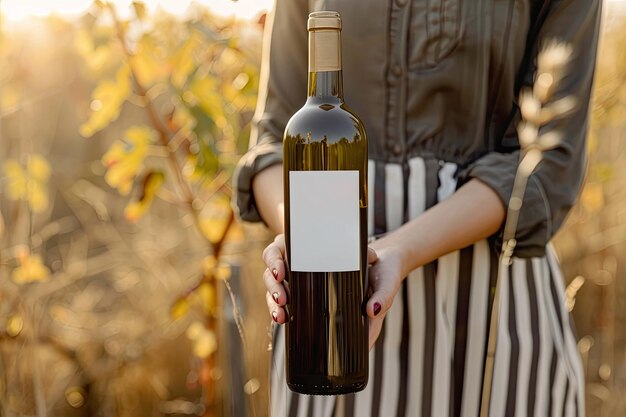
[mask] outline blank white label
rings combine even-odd
[[[290,246],[291,270],[301,272],[336,272],[355,271],[360,269],[359,244],[359,171],[289,171],[290,217]]]

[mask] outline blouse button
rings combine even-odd
[[[401,7],[402,7],[406,5],[408,0],[396,0],[396,4]]]
[[[392,147],[392,151],[394,155],[399,156],[402,154],[402,147],[400,144],[396,144]]]
[[[403,71],[401,66],[396,64],[391,67],[391,72],[395,77],[399,77],[402,75]]]

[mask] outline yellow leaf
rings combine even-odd
[[[113,42],[108,42],[97,44],[94,38],[96,35],[101,39],[107,39],[115,40],[115,29],[112,27],[99,27],[98,34],[94,33],[94,30],[91,26],[90,29],[82,28],[77,31],[75,37],[75,47],[84,59],[84,64],[91,72],[93,76],[97,79],[108,76],[109,73],[114,70],[121,58],[121,51],[112,46]]]
[[[213,332],[209,330],[205,330],[194,340],[193,351],[196,356],[200,358],[206,358],[216,351],[217,347],[217,341],[215,336]]]
[[[127,221],[132,222],[137,222],[140,218],[144,216],[148,208],[148,206],[138,201],[132,201],[125,207],[124,211],[124,215]]]
[[[215,309],[216,303],[216,296],[214,287],[208,283],[203,283],[197,290],[197,294],[203,309],[206,314],[210,314]]]
[[[143,36],[139,42],[137,54],[132,57],[135,71],[138,80],[144,87],[148,88],[158,81],[164,78],[166,69],[164,63],[159,58],[158,48],[151,37],[147,36]]]
[[[147,14],[145,3],[144,3],[140,1],[133,1],[132,4],[133,9],[136,16],[139,20],[143,20],[146,18]]]
[[[226,118],[224,101],[219,91],[217,81],[207,74],[201,77],[196,77],[191,85],[190,90],[199,104],[201,109],[210,117],[213,119],[218,128],[222,129],[226,127],[227,120]]]
[[[222,236],[231,212],[230,203],[227,198],[214,198],[204,206],[200,215],[199,224],[200,230],[205,237],[211,242],[214,243],[218,241]]]
[[[48,206],[48,201],[47,182],[50,175],[50,166],[46,159],[40,155],[34,154],[29,157],[26,170],[15,160],[7,160],[4,165],[4,170],[7,180],[7,197],[11,200],[26,200],[33,212],[43,212]]]
[[[48,207],[48,197],[47,186],[38,181],[30,179],[27,183],[27,198],[29,205],[31,209],[34,213],[39,213],[45,211]]]
[[[91,101],[101,103],[97,106],[91,106],[94,109],[88,121],[81,125],[80,132],[84,137],[89,137],[107,126],[119,116],[121,109],[123,103],[131,92],[131,84],[129,68],[125,65],[118,70],[115,80],[105,80],[100,82],[93,92]]]
[[[28,163],[27,170],[30,177],[39,181],[46,181],[50,178],[51,169],[49,164],[47,160],[41,155],[34,154],[30,156]]]
[[[126,154],[132,149],[121,141],[116,141],[103,156],[102,160],[104,164],[108,169],[105,175],[105,180],[111,187],[117,187],[122,194],[127,194],[130,190],[134,176],[135,176],[140,165],[131,164],[127,162],[123,163],[126,158]]]
[[[147,174],[142,183],[142,187],[141,194],[138,199],[131,202],[125,209],[125,216],[128,221],[134,222],[138,220],[146,213],[155,198],[158,191],[164,182],[164,174],[160,172],[154,172],[154,171]]]
[[[50,272],[48,268],[44,265],[40,256],[38,255],[29,255],[19,256],[20,266],[13,270],[12,278],[17,284],[22,284],[47,280],[49,278]]]
[[[196,124],[196,120],[190,113],[186,106],[181,103],[175,106],[174,112],[172,118],[172,123],[175,129],[183,129],[190,130],[194,128]]]
[[[15,337],[19,335],[23,328],[24,323],[22,317],[18,314],[14,314],[9,317],[6,324],[6,330],[7,334],[11,337]]]
[[[199,321],[194,321],[194,322],[190,324],[186,332],[187,337],[191,340],[195,340],[196,339],[206,330],[203,324]]]
[[[227,68],[239,72],[241,67],[245,64],[244,60],[242,56],[234,47],[234,43],[232,48],[225,48],[222,52],[219,57],[219,63],[222,68]]]
[[[9,159],[4,163],[4,171],[8,181],[7,188],[7,197],[11,200],[19,200],[26,197],[26,182],[27,184],[26,174],[17,160]]]
[[[174,303],[171,308],[170,311],[171,316],[175,319],[178,319],[186,315],[189,310],[189,303],[187,299],[188,298],[181,298]]]
[[[215,243],[221,238],[226,221],[222,218],[211,217],[201,218],[199,223],[202,234],[211,242]]]
[[[121,194],[126,195],[130,192],[134,179],[143,165],[143,162],[147,154],[149,144],[153,141],[155,134],[153,130],[145,126],[136,126],[128,129],[124,135],[124,140],[119,140],[114,143],[103,157],[102,160],[107,169],[105,176],[105,181],[112,187],[117,188]]]
[[[195,33],[192,33],[175,55],[173,59],[173,66],[171,76],[172,83],[175,87],[180,88],[186,83],[188,75],[195,68],[194,55],[196,49],[200,44],[198,37]]]

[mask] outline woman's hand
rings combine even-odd
[[[287,302],[287,296],[283,282],[286,276],[285,253],[285,240],[283,234],[279,234],[271,244],[266,247],[263,253],[263,259],[267,267],[263,275],[263,279],[267,290],[266,299],[268,310],[273,320],[277,323],[281,324],[286,322],[286,312],[283,307]]]
[[[385,315],[390,308],[402,280],[401,258],[392,250],[387,250],[378,243],[379,248],[376,252],[373,248],[368,248],[368,262],[371,266],[369,272],[370,296],[366,306],[366,311],[370,320],[369,343],[371,349],[380,333]],[[286,322],[287,316],[284,307],[287,302],[287,294],[283,282],[286,276],[285,255],[285,242],[284,235],[280,234],[275,239],[263,252],[263,258],[267,268],[262,276],[267,290],[266,301],[270,315],[275,322],[281,324]]]
[[[368,258],[374,260],[369,270],[369,289],[370,295],[366,307],[366,313],[370,319],[369,332],[369,348],[371,350],[380,334],[385,316],[391,307],[395,297],[400,287],[403,278],[402,259],[398,251],[385,247],[380,240],[373,243],[376,249],[369,248]]]

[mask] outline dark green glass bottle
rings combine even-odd
[[[287,385],[294,391],[305,394],[332,395],[360,391],[366,386],[368,378],[368,318],[363,314],[367,289],[367,140],[362,122],[346,105],[343,98],[340,42],[341,20],[338,12],[312,12],[308,20],[309,39],[309,64],[308,97],[305,104],[288,122],[284,136],[285,233],[287,249],[288,322],[286,328]]]

